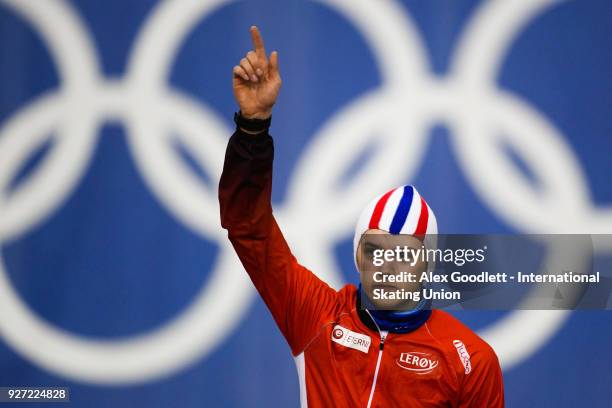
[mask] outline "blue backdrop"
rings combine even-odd
[[[231,90],[231,69],[250,47],[249,25],[259,25],[269,51],[279,50],[283,87],[272,118],[276,149],[273,199],[276,210],[301,261],[335,282],[357,282],[351,256],[353,207],[399,181],[414,183],[436,212],[440,232],[560,232],[612,232],[607,206],[612,202],[611,161],[612,53],[612,3],[608,1],[550,1],[481,3],[477,1],[212,1],[62,1],[0,0],[0,338],[0,385],[70,386],[73,406],[104,407],[298,406],[298,380],[290,351],[226,245],[215,205],[219,172],[235,106]],[[457,316],[492,340],[503,363],[508,406],[609,406],[612,320],[608,311],[524,315],[529,324],[501,327],[512,312],[462,312]],[[215,297],[204,290],[225,274],[242,278],[236,289]],[[314,214],[322,214],[326,226],[308,226]],[[172,326],[191,310],[195,319]],[[599,248],[599,256],[610,257],[612,248]],[[346,220],[335,216],[346,208]]]

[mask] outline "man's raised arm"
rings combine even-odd
[[[221,225],[228,230],[230,239],[243,237],[262,238],[268,235],[272,221],[271,194],[272,161],[274,152],[272,139],[268,132],[272,109],[277,97],[282,83],[278,66],[278,52],[272,52],[268,61],[262,38],[258,29],[253,25],[251,32],[254,49],[248,52],[238,65],[233,68],[233,92],[240,109],[237,122],[237,129],[229,141],[219,188],[219,196],[221,207]]]
[[[226,152],[224,166],[219,186],[219,195],[222,227],[228,230],[228,236],[243,265],[289,344],[294,355],[299,354],[313,337],[322,323],[336,306],[336,292],[299,263],[292,254],[273,216],[271,204],[272,164],[274,153],[273,141],[268,131],[272,109],[281,86],[277,53],[273,52],[268,61],[260,33],[256,27],[251,27],[254,49],[247,54],[233,70],[233,89],[241,114],[236,117],[237,129],[230,139]]]

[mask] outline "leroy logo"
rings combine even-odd
[[[415,372],[421,374],[425,374],[429,373],[438,366],[438,361],[433,359],[429,354],[421,352],[407,352],[405,353],[401,353],[399,357],[396,361],[397,365],[404,369]]]
[[[453,340],[453,344],[456,348],[459,355],[459,357],[463,365],[465,370],[465,374],[469,374],[471,371],[471,363],[470,356],[465,346],[462,342],[461,340]]]
[[[371,339],[370,336],[355,332],[352,331],[337,324],[332,331],[331,340],[343,346],[355,349],[360,351],[364,353],[368,353],[368,350],[371,343]]]

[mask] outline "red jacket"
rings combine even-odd
[[[292,254],[273,215],[271,204],[273,141],[269,134],[250,135],[237,130],[229,141],[219,188],[221,222],[242,263],[289,345],[296,360],[300,377],[302,406],[319,407],[504,407],[504,395],[502,375],[498,360],[492,348],[471,330],[446,312],[435,309],[424,324],[414,331],[403,334],[379,332],[365,313],[358,310],[356,286],[347,285],[337,292],[299,263]]]

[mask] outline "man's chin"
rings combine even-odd
[[[385,303],[379,304],[375,304],[375,309],[377,310],[398,311],[404,311],[411,307],[403,304],[395,302],[391,303],[383,302]]]
[[[387,299],[383,300],[379,300],[371,302],[374,306],[375,310],[400,311],[406,311],[412,309],[416,307],[417,303],[411,301],[407,302],[400,300],[394,300]]]

